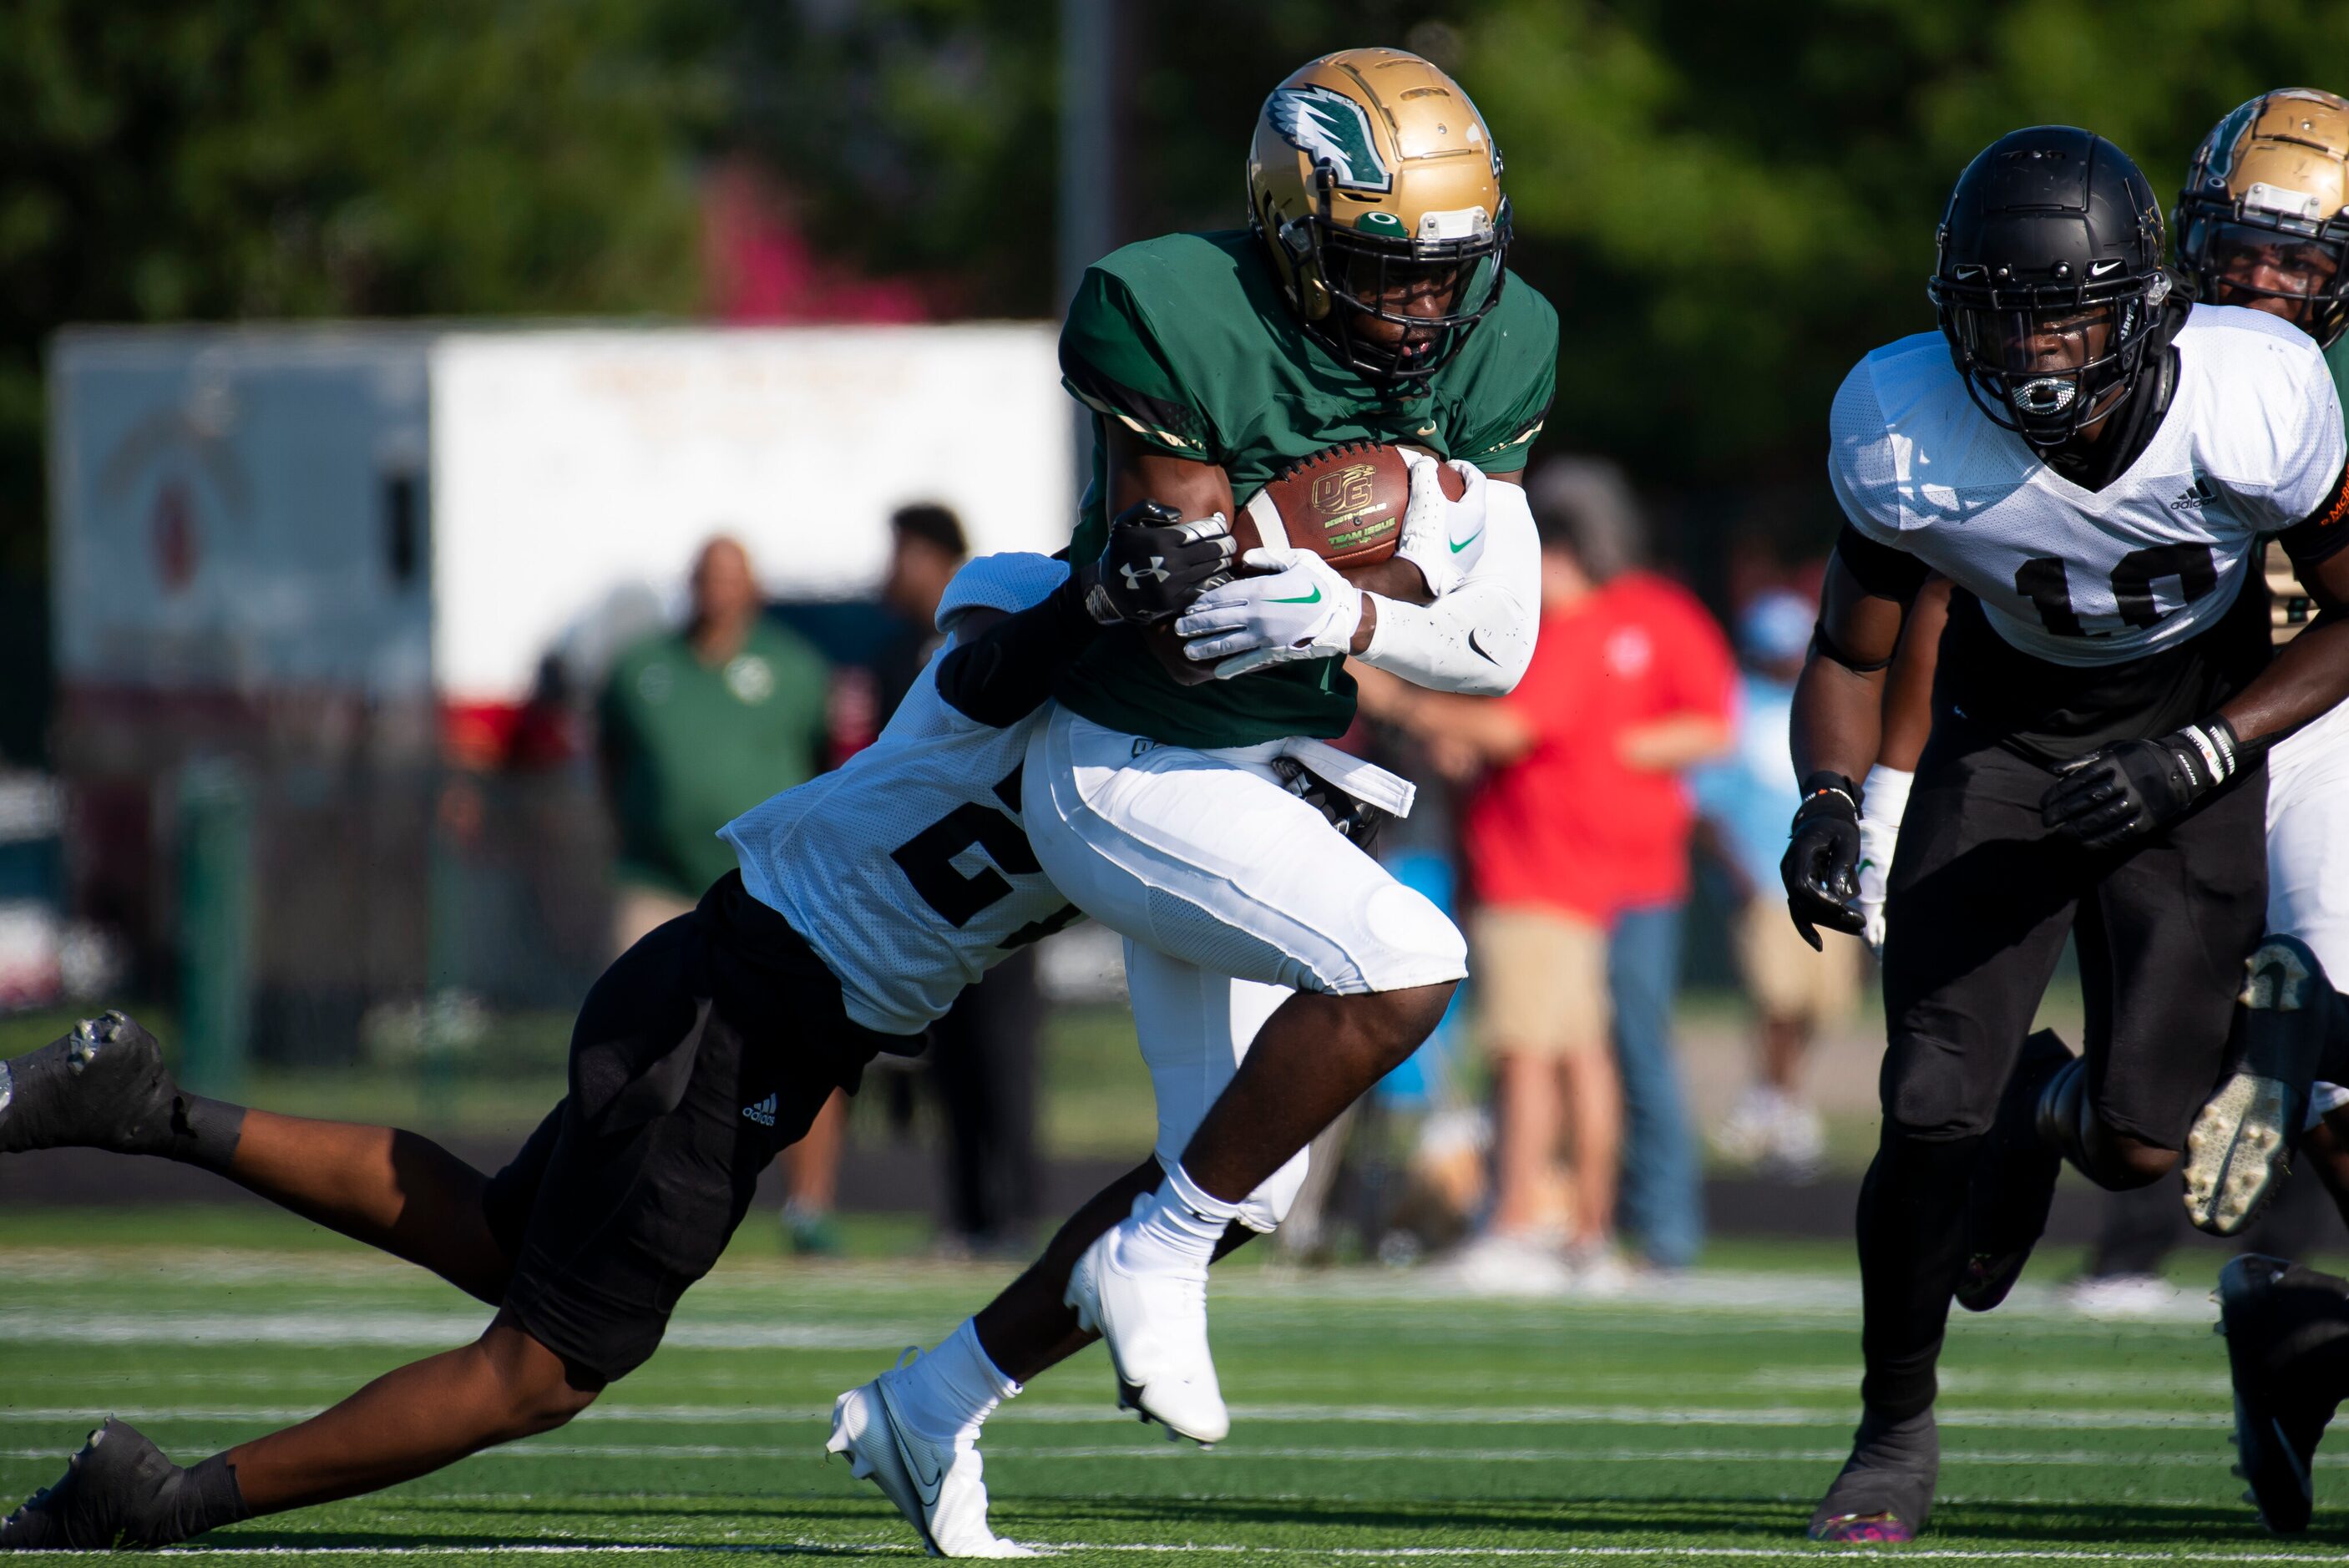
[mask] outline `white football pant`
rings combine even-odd
[[[2349,985],[2349,703],[2342,704],[2277,745],[2270,754],[2267,848],[2269,872],[2268,932],[2296,936],[2312,949],[2335,988]],[[2320,1082],[2312,1103],[2311,1119],[2349,1103],[2349,1088]]]
[[[1443,912],[1337,832],[1316,807],[1288,792],[1272,765],[1283,743],[1209,751],[1161,744],[1055,710],[1031,740],[1022,780],[1022,819],[1040,864],[1065,898],[1126,939],[1129,984],[1138,1033],[1159,1099],[1159,1161],[1171,1168],[1268,1015],[1295,989],[1351,995],[1459,980],[1466,975],[1464,939]],[[1248,1224],[1268,1231],[1284,1215],[1307,1169],[1302,1150],[1249,1200]]]

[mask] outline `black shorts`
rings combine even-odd
[[[592,988],[574,1024],[567,1095],[489,1186],[483,1202],[492,1233],[515,1264],[500,1315],[561,1357],[575,1380],[593,1387],[622,1377],[654,1353],[679,1295],[712,1267],[747,1211],[761,1172],[778,1152],[801,1138],[834,1088],[854,1089],[864,1067],[880,1048],[905,1049],[905,1039],[866,1030],[846,1018],[838,981],[784,919],[750,896],[734,872],[714,884],[694,912],[661,925],[616,959]]]
[[[1883,976],[1889,1035],[1879,1088],[1887,1121],[1924,1138],[1957,1138],[1986,1131],[2069,933],[2075,936],[2085,1006],[2085,1043],[2093,1106],[2109,1127],[2159,1148],[2178,1149],[2195,1112],[2220,1077],[2241,965],[2262,934],[2266,895],[2264,765],[2250,768],[2163,830],[2118,851],[2093,853],[2042,826],[2039,802],[2056,775],[1956,723],[1937,722],[1911,790],[1889,882]]]

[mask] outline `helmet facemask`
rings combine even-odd
[[[1413,384],[1433,376],[1456,352],[1466,335],[1499,301],[1506,274],[1503,262],[1510,232],[1506,201],[1496,221],[1482,222],[1483,213],[1458,215],[1459,237],[1412,237],[1371,232],[1367,224],[1350,230],[1318,214],[1292,221],[1280,229],[1277,241],[1288,253],[1296,283],[1294,304],[1303,325],[1343,364],[1381,384]]]
[[[1930,289],[1944,335],[1973,400],[1986,417],[2042,451],[2062,446],[2109,419],[2133,396],[2149,344],[2156,341],[2168,284],[2165,274],[2128,279],[2107,285],[2002,285],[1995,281],[1934,278]]]
[[[2328,348],[2349,325],[2349,222],[2313,222],[2230,203],[2228,208],[2204,201],[2183,204],[2179,257],[2195,277],[2197,297],[2209,304],[2262,309],[2300,327]]]

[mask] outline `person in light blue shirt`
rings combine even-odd
[[[1783,1178],[1807,1181],[1819,1175],[1824,1155],[1823,1126],[1798,1085],[1802,1059],[1816,1032],[1847,1016],[1857,997],[1860,944],[1851,938],[1830,933],[1825,953],[1814,953],[1784,916],[1778,869],[1786,843],[1784,803],[1796,789],[1789,742],[1792,698],[1816,614],[1814,603],[1782,589],[1759,595],[1740,615],[1736,631],[1741,665],[1735,738],[1729,755],[1692,777],[1700,819],[1697,844],[1719,863],[1735,892],[1738,908],[1733,922],[1733,945],[1742,978],[1758,1016],[1758,1077],[1714,1136],[1723,1156]]]

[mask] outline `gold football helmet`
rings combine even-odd
[[[2195,154],[2175,215],[2179,260],[2192,275],[2198,297],[2207,303],[2251,305],[2292,320],[2328,347],[2349,324],[2349,99],[2314,89],[2289,88],[2268,92],[2233,109],[2211,132]]]
[[[1381,383],[1423,381],[1446,362],[1500,296],[1511,219],[1501,186],[1502,159],[1481,116],[1456,83],[1423,58],[1394,48],[1341,50],[1307,63],[1275,88],[1258,114],[1247,165],[1249,223],[1264,242],[1296,316],[1342,362]]]

